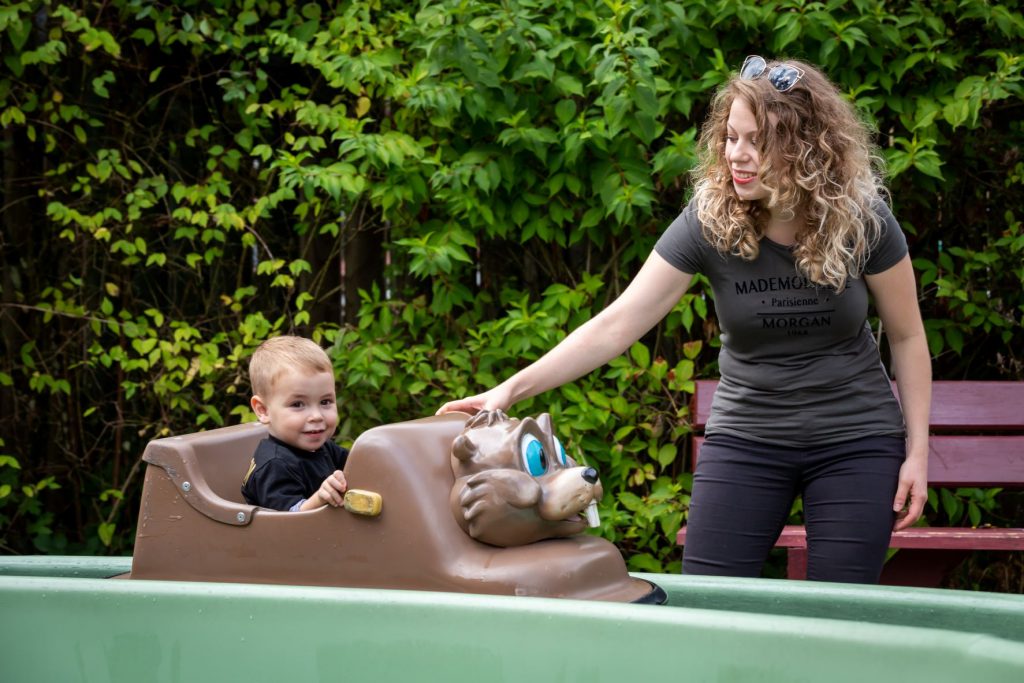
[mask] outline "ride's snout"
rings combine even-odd
[[[472,537],[482,542],[501,546],[520,545],[548,538],[564,537],[579,534],[589,526],[598,526],[597,503],[604,494],[597,471],[593,467],[577,465],[554,433],[550,415],[543,413],[536,418],[512,419],[500,410],[481,412],[468,420],[462,433],[452,443],[451,464],[456,479],[450,498],[452,513],[458,523]]]

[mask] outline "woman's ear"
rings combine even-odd
[[[253,410],[256,414],[261,424],[268,424],[270,420],[269,412],[261,397],[257,395],[253,395],[250,401],[250,404]]]

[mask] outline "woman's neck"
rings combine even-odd
[[[769,209],[769,216],[765,227],[764,236],[776,243],[788,246],[794,245],[804,223],[802,213]]]

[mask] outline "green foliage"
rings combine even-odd
[[[979,248],[951,247],[944,250],[940,240],[938,256],[934,261],[924,257],[915,259],[914,264],[920,272],[920,281],[928,299],[945,308],[947,318],[925,320],[929,346],[935,358],[951,353],[960,358],[983,355],[988,351],[985,347],[973,346],[973,341],[996,339],[998,348],[1005,349],[986,361],[995,364],[1007,374],[1018,376],[1024,367],[1019,350],[1024,342],[1021,323],[1024,303],[1024,233],[1011,210],[1005,213],[1006,227],[1002,234],[988,236]]]
[[[991,519],[998,514],[998,507],[997,496],[1003,490],[999,488],[982,489],[976,488],[959,488],[954,490],[944,489],[929,489],[929,506],[933,512],[944,518],[944,525],[951,526],[968,526],[977,527],[982,525],[983,518]]]
[[[17,458],[8,454],[0,454],[0,528],[10,528],[16,525],[23,527],[36,548],[45,551],[52,548],[54,514],[43,506],[41,500],[45,492],[62,489],[53,475],[34,481],[25,474]],[[4,441],[0,438],[0,449],[5,447]]]
[[[149,439],[251,419],[245,366],[252,349],[271,334],[296,331],[331,347],[341,388],[343,442],[373,425],[431,414],[446,399],[491,385],[537,357],[617,295],[685,200],[695,140],[712,92],[750,52],[797,56],[822,65],[872,124],[889,168],[895,212],[910,233],[937,377],[1022,378],[1024,162],[1020,160],[1024,21],[1017,2],[804,1],[454,0],[283,3],[275,0],[57,2],[33,0],[0,7],[0,148],[4,156],[0,297],[0,437],[0,549],[6,552],[130,552],[141,481],[139,456]],[[672,541],[688,505],[687,405],[693,377],[713,375],[718,322],[700,279],[667,319],[624,356],[578,382],[516,406],[521,415],[548,409],[573,455],[599,467],[606,490],[601,533],[621,545],[633,569],[675,570],[680,556]],[[997,514],[971,493],[955,494],[970,521]]]

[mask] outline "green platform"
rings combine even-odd
[[[1024,681],[1024,597],[922,589],[863,587],[795,582],[644,575],[669,593],[669,606],[645,606],[531,598],[511,598],[419,592],[229,584],[130,581],[99,578],[128,570],[131,558],[0,558],[0,682],[45,681],[290,681],[521,681],[525,682],[572,681],[631,683],[638,681],[927,681]]]

